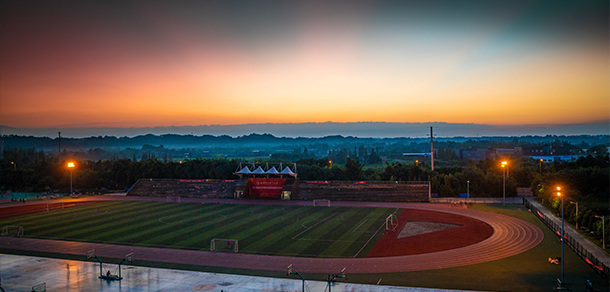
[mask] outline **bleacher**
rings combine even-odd
[[[283,191],[292,191],[291,200],[301,200],[328,199],[332,201],[371,201],[394,202],[429,202],[428,193],[429,189],[428,182],[362,182],[358,183],[346,182],[304,182],[297,179],[290,179],[283,187]],[[212,179],[196,180],[161,179],[139,179],[128,192],[127,196],[172,196],[206,198],[234,198],[236,190],[244,190],[247,180],[216,180]]]
[[[299,200],[328,199],[332,201],[375,201],[398,202],[425,202],[429,201],[428,193],[429,189],[428,182],[366,182],[362,183],[340,182],[301,182],[298,187],[298,191],[293,198]]]
[[[135,183],[127,193],[128,196],[174,196],[187,197],[210,198],[233,198],[238,181],[234,180],[189,180],[167,179],[140,179]]]

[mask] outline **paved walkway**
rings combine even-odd
[[[275,292],[296,292],[302,290],[302,281],[298,279],[285,279],[199,272],[152,268],[123,265],[121,272],[124,280],[111,282],[99,279],[99,264],[89,262],[0,254],[0,269],[1,287],[8,292],[22,291],[26,292],[32,291],[32,286],[45,283],[47,291],[65,291],[110,292],[119,291],[123,292],[178,291]],[[457,290],[435,289],[355,284],[342,282],[338,279],[332,287],[331,291],[396,292],[440,292],[444,291],[463,292],[467,291]],[[327,282],[319,281],[306,281],[306,289],[312,292],[320,292],[327,291]],[[103,269],[118,273],[116,265],[105,265]]]
[[[358,258],[317,258],[270,256],[264,255],[220,253],[200,251],[93,243],[25,238],[3,238],[0,242],[0,249],[15,250],[26,250],[84,256],[88,250],[95,249],[100,257],[119,258],[132,251],[136,259],[145,261],[246,269],[274,271],[285,271],[287,266],[292,264],[295,269],[303,273],[336,273],[345,268],[347,273],[380,273],[428,270],[455,267],[480,263],[500,259],[524,252],[538,245],[543,239],[543,232],[533,224],[513,217],[463,208],[453,208],[447,205],[412,203],[350,202],[333,202],[333,206],[377,206],[395,208],[409,208],[451,213],[474,218],[488,223],[494,230],[492,236],[478,243],[460,248],[432,253],[390,257]],[[286,204],[307,204],[312,202],[296,201],[258,201],[250,202],[242,200],[222,200],[219,202],[230,203]],[[132,200],[165,200],[163,198],[127,197],[110,197],[104,196],[86,199],[107,200],[111,199]],[[203,200],[208,202],[217,200]]]
[[[610,256],[606,253],[598,246],[585,237],[579,232],[573,228],[568,224],[564,224],[564,228],[565,234],[571,236],[575,240],[582,246],[608,267],[610,267]],[[561,227],[561,218],[556,217],[554,214],[543,205],[539,203],[533,198],[528,198],[528,200],[531,204],[542,212],[544,216],[552,221]]]

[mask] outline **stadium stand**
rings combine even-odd
[[[211,198],[233,198],[238,181],[234,180],[190,180],[168,179],[140,179],[130,189],[127,194],[129,196],[171,196],[190,197]]]
[[[328,199],[332,201],[376,201],[399,202],[429,202],[429,182],[331,182],[301,181],[297,179],[289,179],[283,187],[283,191],[291,191],[291,200],[313,200]],[[248,179],[234,180],[214,180],[210,179],[198,180],[156,179],[139,179],[126,195],[133,196],[173,196],[207,198],[234,198],[236,190],[244,190]]]
[[[356,183],[344,182],[306,182],[299,183],[297,194],[292,198],[300,200],[328,199],[332,201],[380,201],[403,202],[424,202],[429,201],[429,189],[428,182],[360,182]]]

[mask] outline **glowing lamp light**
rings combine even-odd
[[[70,168],[76,167],[75,166],[73,162],[69,162],[67,166]]]

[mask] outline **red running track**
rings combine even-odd
[[[87,250],[96,249],[98,257],[119,258],[132,251],[136,260],[169,263],[258,270],[279,271],[286,271],[286,267],[292,263],[294,269],[302,273],[335,273],[345,268],[348,273],[381,273],[428,270],[455,267],[486,262],[504,258],[524,252],[538,245],[543,240],[543,233],[539,228],[532,224],[516,218],[498,214],[461,208],[449,208],[445,205],[431,204],[339,202],[333,202],[333,205],[408,208],[450,213],[469,217],[486,222],[493,228],[493,234],[488,238],[475,244],[455,249],[423,254],[387,257],[357,258],[312,258],[220,253],[147,247],[130,246],[24,238],[0,238],[0,249],[25,250],[76,255],[83,255],[83,261]],[[145,198],[123,198],[119,200],[147,199]],[[241,201],[232,201],[232,203],[253,203]],[[296,204],[305,204],[309,202],[288,202]],[[154,198],[153,200],[164,200],[164,198]]]

